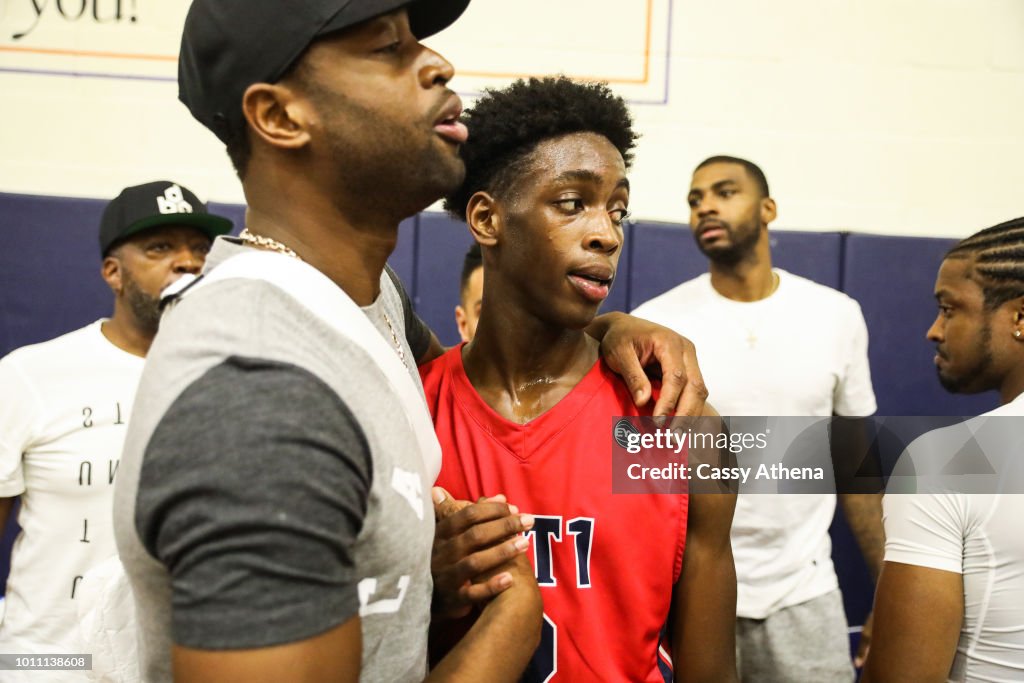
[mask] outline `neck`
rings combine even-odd
[[[747,257],[734,264],[727,265],[711,260],[709,266],[711,284],[718,293],[729,299],[744,302],[752,302],[762,300],[774,293],[778,282],[772,270],[771,259],[766,240],[761,240]]]
[[[533,316],[513,305],[496,305],[488,307],[485,303],[474,340],[465,347],[463,354],[464,367],[474,388],[493,409],[507,419],[523,424],[539,416],[557,403],[590,371],[598,357],[598,343],[583,331],[552,325]],[[485,301],[510,301],[497,292],[487,292],[485,279]]]
[[[1024,393],[1024,363],[1015,365],[1016,371],[1011,373],[1005,378],[1000,387],[1001,404],[1005,405],[1011,402]]]
[[[101,324],[101,331],[107,340],[122,350],[142,358],[147,355],[155,335],[155,331],[144,330],[120,304],[116,302],[113,316]]]
[[[311,174],[306,171],[279,171],[246,178],[245,186],[247,202],[246,226],[251,233],[278,241],[296,252],[299,257],[328,277],[360,306],[371,305],[378,296],[381,273],[397,242],[399,218],[374,210],[369,201],[359,204],[339,198],[310,185],[306,179]]]

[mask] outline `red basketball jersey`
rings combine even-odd
[[[547,412],[522,426],[497,415],[476,392],[464,371],[460,346],[420,369],[426,396],[442,451],[442,467],[437,483],[459,499],[473,500],[502,493],[522,511],[536,515],[536,525],[530,533],[532,559],[543,599],[545,616],[542,641],[523,680],[531,683],[591,681],[663,682],[659,666],[659,634],[669,614],[673,587],[681,572],[688,506],[687,495],[629,495],[612,493],[612,416],[649,415],[651,407],[636,409],[626,385],[600,360],[572,391]]]

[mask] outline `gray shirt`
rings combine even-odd
[[[118,547],[136,597],[144,680],[170,681],[170,643],[206,650],[257,648],[308,639],[361,615],[363,681],[419,681],[426,672],[426,643],[432,587],[429,567],[433,525],[428,478],[414,434],[404,419],[394,419],[404,409],[373,359],[287,293],[261,280],[227,279],[188,292],[165,313],[143,373],[115,489],[115,527]],[[430,332],[413,316],[397,279],[385,272],[378,301],[363,310],[390,346],[394,341],[383,314],[392,320],[417,387],[420,381],[412,360],[423,353]],[[247,247],[219,238],[207,260],[207,271]],[[406,341],[405,326],[413,325],[414,348]]]

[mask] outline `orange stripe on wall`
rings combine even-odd
[[[16,46],[0,46],[0,51],[7,52],[86,57],[134,60],[177,62],[177,56],[107,52],[50,48],[32,48]]]

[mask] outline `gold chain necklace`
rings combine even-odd
[[[246,228],[237,236],[244,242],[252,246],[276,252],[303,261],[301,257],[291,248],[279,241],[263,236],[254,234]],[[409,369],[402,346],[388,315],[384,312],[382,307],[381,313],[391,335],[397,355],[405,367]]]
[[[395,349],[401,361],[406,367],[408,370],[408,366],[402,346],[397,336],[394,328],[387,314],[382,310],[381,312],[384,320],[391,334]]]
[[[238,236],[242,241],[256,247],[277,252],[302,261],[301,257],[293,250],[282,243],[274,239],[251,233],[246,227]]]

